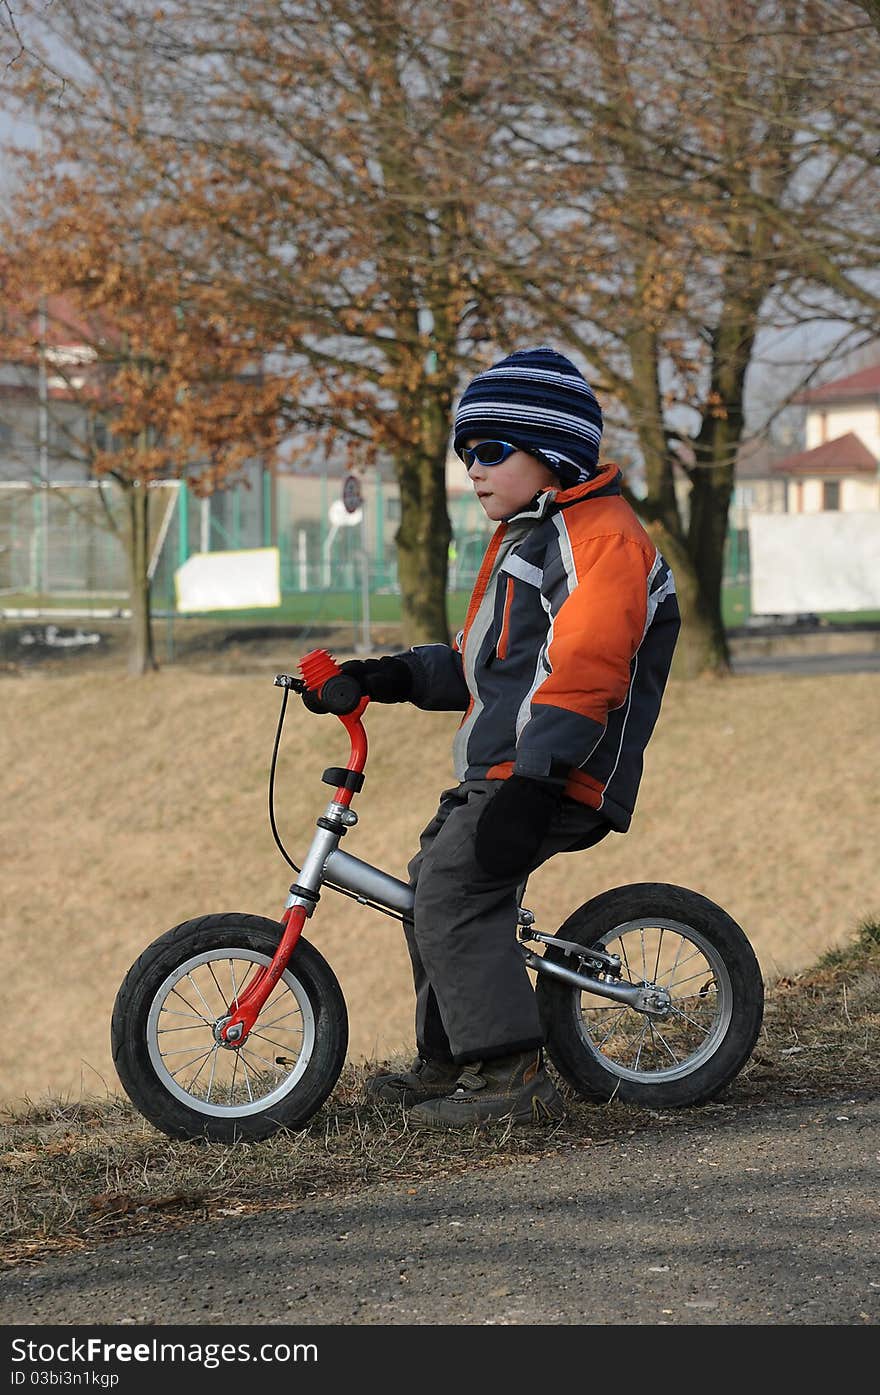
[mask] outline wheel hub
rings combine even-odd
[[[243,1043],[242,1030],[240,1024],[237,1029],[237,1039],[230,1039],[223,1036],[223,1030],[227,1023],[231,1020],[232,1014],[227,1014],[215,1020],[212,1029],[213,1037],[219,1046],[228,1050],[237,1050]]]
[[[671,996],[667,990],[652,984],[644,984],[636,1005],[636,1010],[652,1017],[665,1018],[670,1015],[672,1004]]]

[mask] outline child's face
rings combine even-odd
[[[518,449],[498,465],[485,466],[476,461],[467,471],[478,499],[488,517],[495,522],[509,517],[530,503],[538,492],[550,486],[559,486],[559,480],[548,467],[534,457]],[[465,443],[470,447],[490,437],[473,437]]]

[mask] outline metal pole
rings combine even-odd
[[[38,435],[39,503],[38,544],[39,560],[38,582],[41,593],[47,595],[49,587],[49,477],[48,438],[48,384],[46,358],[47,320],[47,302],[45,294],[40,294],[38,308]],[[37,148],[39,161],[42,166],[44,149],[42,124],[37,125]]]
[[[272,547],[272,518],[273,512],[272,485],[273,481],[271,472],[266,467],[264,458],[261,463],[262,475],[263,540],[263,547]]]
[[[356,652],[369,654],[373,651],[370,629],[370,592],[369,555],[366,545],[366,506],[364,501],[361,506],[362,512],[360,527],[362,545],[360,549],[361,573],[361,606],[362,634],[361,643],[356,646]]]
[[[307,539],[306,529],[300,528],[298,534],[298,565],[299,591],[305,593],[308,589]]]
[[[361,599],[362,621],[362,637],[361,642],[356,648],[357,653],[371,653],[373,648],[370,631],[370,592],[369,569],[369,556],[365,549],[360,549],[361,567]]]
[[[39,589],[44,596],[49,592],[49,485],[50,481],[48,451],[48,384],[46,360],[47,314],[46,297],[41,295],[38,312],[38,335],[39,343],[38,366],[38,438],[40,505],[39,512]]]
[[[376,577],[378,586],[384,587],[386,583],[385,572],[384,512],[384,486],[380,467],[376,465],[376,487],[375,491],[376,517],[374,536],[375,540],[375,555]]]
[[[187,483],[185,477],[181,479],[178,500],[178,567],[182,566],[187,560],[189,556],[189,495]]]

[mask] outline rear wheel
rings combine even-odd
[[[558,938],[620,957],[620,977],[609,975],[608,980],[659,991],[667,1005],[662,1016],[653,1016],[539,973],[536,991],[547,1038],[547,1053],[563,1077],[586,1099],[606,1101],[613,1097],[650,1108],[698,1105],[717,1095],[739,1073],[755,1046],[763,1018],[763,982],[757,959],[741,927],[720,907],[695,891],[673,885],[648,883],[611,889],[581,906],[557,931]],[[596,977],[597,966],[547,945],[549,960]]]
[[[338,981],[322,955],[301,937],[246,1040],[238,1046],[225,1045],[218,1030],[260,968],[269,965],[282,934],[281,924],[261,917],[231,913],[203,917],[180,924],[156,940],[131,967],[117,994],[111,1026],[112,1052],[119,1078],[131,1100],[146,1118],[170,1137],[225,1142],[261,1140],[281,1128],[301,1130],[329,1096],[342,1071],[348,1043],[347,1009]]]

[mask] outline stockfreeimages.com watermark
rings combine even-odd
[[[318,1363],[318,1351],[316,1343],[164,1341],[158,1338],[132,1342],[112,1341],[94,1336],[78,1338],[73,1337],[54,1342],[17,1338],[11,1340],[11,1385],[76,1384],[111,1387],[119,1381],[119,1374],[99,1368],[111,1365],[165,1364],[198,1365],[210,1370],[226,1364],[247,1363]]]

